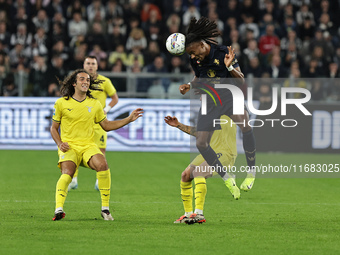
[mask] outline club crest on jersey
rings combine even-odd
[[[211,69],[210,68],[207,72],[208,77],[210,77],[211,78],[216,76],[216,71],[215,71]]]
[[[214,59],[214,64],[219,65],[220,63],[218,59]]]
[[[88,112],[91,112],[91,108],[92,108],[94,107],[85,106],[88,108]]]

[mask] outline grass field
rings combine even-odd
[[[111,211],[116,221],[104,222],[100,216],[100,193],[94,190],[95,172],[82,167],[78,178],[79,188],[69,193],[65,204],[66,218],[57,222],[53,222],[55,186],[60,174],[56,164],[58,154],[54,151],[0,151],[0,254],[167,254],[340,254],[340,190],[339,179],[291,178],[258,178],[251,192],[241,194],[241,199],[235,202],[220,178],[207,179],[208,191],[204,213],[207,220],[206,224],[198,225],[173,224],[174,220],[184,213],[179,192],[180,175],[189,162],[190,158],[189,154],[172,153],[149,153],[107,152],[107,158],[112,171]],[[266,163],[270,162],[309,163],[311,159],[329,163],[339,163],[339,155],[285,154],[264,154],[258,153],[257,162]],[[236,164],[244,164],[244,156],[240,155]],[[236,183],[242,183],[241,177]]]

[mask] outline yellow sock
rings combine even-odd
[[[182,180],[180,184],[181,190],[181,195],[185,212],[192,212],[193,210],[192,204],[193,198],[193,194],[192,183],[190,182],[182,182]]]
[[[111,178],[110,169],[106,170],[97,172],[98,186],[100,192],[102,204],[102,209],[104,206],[107,210],[109,206],[110,192],[111,182]]]
[[[67,194],[68,190],[68,186],[70,183],[72,179],[70,175],[66,174],[62,174],[59,179],[56,186],[56,208],[63,208]]]
[[[73,178],[77,177],[78,176],[79,168],[77,168],[73,176]]]
[[[203,211],[205,200],[206,195],[207,191],[206,179],[203,177],[197,177],[194,179],[195,185],[195,209],[201,210]]]

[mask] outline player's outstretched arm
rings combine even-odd
[[[180,85],[179,87],[180,93],[184,95],[185,94],[191,89],[191,82],[188,82],[190,83]],[[195,75],[192,81],[193,82],[197,79]]]
[[[196,136],[196,128],[194,127],[185,125],[179,122],[177,118],[175,116],[171,117],[172,116],[166,116],[164,119],[165,122],[169,125],[173,127],[176,127],[182,131],[190,135],[195,136]]]
[[[244,82],[244,75],[239,67],[234,68],[232,65],[233,62],[235,57],[235,51],[231,46],[227,46],[229,52],[225,55],[225,57],[224,62],[226,67],[233,78],[236,78],[237,80],[238,85],[242,85]]]
[[[52,121],[52,125],[50,129],[51,135],[53,139],[57,145],[59,149],[63,152],[65,152],[70,149],[68,143],[66,142],[62,142],[61,139],[59,132],[58,132],[60,124],[54,121]]]
[[[142,116],[143,112],[144,112],[142,108],[138,108],[131,112],[131,113],[128,117],[120,120],[110,121],[106,119],[103,121],[99,123],[104,130],[107,131],[115,130],[120,128],[134,121],[140,117]]]

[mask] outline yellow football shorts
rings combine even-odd
[[[231,167],[233,166],[236,160],[236,155],[231,155],[231,154],[226,152],[223,150],[217,150],[215,151],[222,165],[228,168],[228,166]],[[195,167],[196,170],[196,166],[201,166],[201,164],[203,168],[202,172],[205,173],[206,173],[207,168],[205,167],[209,165],[205,162],[205,160],[201,154],[199,154],[190,164],[190,165]],[[213,175],[217,175],[217,173],[213,171]],[[200,170],[198,169],[197,169],[198,171]]]
[[[106,149],[107,143],[107,132],[104,130],[102,128],[99,124],[95,124],[94,133],[94,140],[97,145],[100,149]]]
[[[95,143],[92,143],[84,145],[75,144],[69,143],[70,148],[67,152],[62,152],[59,148],[58,151],[59,160],[58,162],[58,166],[60,169],[60,163],[66,161],[71,161],[75,163],[78,168],[81,165],[85,167],[90,168],[87,163],[88,163],[92,156],[99,154],[103,155],[99,148],[98,147]]]

